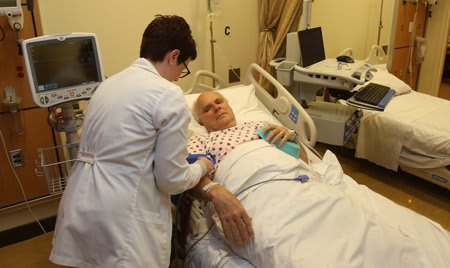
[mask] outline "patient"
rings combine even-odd
[[[206,91],[199,96],[193,107],[194,118],[207,129],[208,133],[207,135],[194,136],[189,139],[188,150],[189,154],[202,154],[209,153],[215,157],[216,161],[215,168],[219,165],[224,157],[240,144],[255,140],[260,139],[256,130],[267,125],[262,132],[272,131],[265,139],[273,145],[280,140],[279,147],[283,146],[287,141],[291,141],[297,140],[296,134],[289,132],[287,128],[260,121],[256,122],[246,122],[240,125],[237,125],[234,113],[227,100],[219,93],[215,91]],[[225,237],[228,241],[233,242],[238,245],[242,245],[251,241],[254,235],[251,220],[243,207],[233,194],[219,184],[211,184],[212,180],[208,177],[204,177],[192,191],[195,196],[204,199],[212,201],[221,221]],[[304,148],[300,145],[301,148],[299,157],[306,162],[307,158]],[[203,190],[207,184],[213,186],[206,192]],[[214,177],[214,170],[210,176]]]
[[[189,154],[211,153],[217,160],[214,173],[202,178],[200,182],[191,192],[193,196],[211,201],[212,206],[205,208],[206,217],[216,223],[211,232],[218,237],[225,237],[234,252],[258,267],[446,267],[450,260],[447,253],[450,249],[450,240],[447,232],[426,218],[367,191],[364,186],[343,183],[345,176],[335,156],[327,151],[322,161],[309,162],[303,155],[303,162],[260,140],[255,130],[266,124],[262,122],[248,122],[238,125],[233,112],[226,99],[217,92],[208,91],[201,94],[193,106],[194,117],[207,129],[208,133],[190,138],[188,145]],[[294,136],[281,126],[269,125],[266,130],[272,129],[272,135],[267,138],[273,144],[280,140],[285,142]],[[296,179],[302,177],[310,178],[307,183]],[[214,210],[220,221],[220,225],[214,217]]]
[[[227,100],[218,92],[214,91],[206,91],[199,96],[193,107],[194,118],[207,129],[209,135],[194,136],[190,138],[188,145],[188,150],[190,154],[204,153],[208,152],[215,156],[218,165],[225,156],[238,145],[250,141],[260,139],[259,135],[257,134],[256,130],[267,125],[262,132],[265,133],[270,130],[273,130],[265,139],[272,144],[277,143],[280,139],[279,147],[283,146],[287,141],[297,141],[298,137],[293,133],[283,126],[275,125],[260,121],[256,122],[245,122],[238,126],[232,109],[229,105]],[[299,157],[303,160],[307,162],[307,157],[304,149],[300,143],[301,148]]]

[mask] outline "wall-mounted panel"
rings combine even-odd
[[[48,188],[44,177],[37,176],[35,172],[35,162],[38,158],[38,149],[55,146],[53,131],[47,122],[48,118],[48,110],[36,106],[31,98],[24,62],[20,47],[20,40],[39,36],[42,32],[38,9],[38,2],[35,0],[34,13],[28,11],[27,7],[23,5],[24,20],[23,29],[17,32],[11,27],[7,17],[0,17],[0,100],[5,99],[5,87],[13,87],[16,95],[23,99],[18,112],[11,112],[9,106],[0,102],[0,129],[3,135],[5,146],[1,141],[0,148],[0,208],[23,202],[24,200],[16,175],[21,182],[27,199],[31,199],[48,195]],[[9,163],[11,154],[17,155],[21,163],[12,168]]]

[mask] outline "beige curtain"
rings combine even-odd
[[[277,56],[280,51],[284,51],[284,42],[287,33],[297,31],[298,28],[303,6],[303,0],[259,0],[260,7],[259,18],[260,32],[259,36],[258,57],[258,64],[269,72],[269,62]]]

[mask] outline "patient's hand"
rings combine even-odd
[[[261,131],[264,133],[271,130],[273,131],[270,134],[266,136],[266,140],[271,144],[274,144],[281,140],[279,144],[278,143],[278,147],[282,147],[291,137],[292,134],[289,133],[288,129],[282,126],[271,124],[270,124]]]
[[[220,185],[216,185],[208,192],[209,198],[213,204],[221,222],[222,228],[226,239],[231,242],[239,246],[248,243],[254,239],[254,233],[252,225],[252,220],[249,216],[239,200],[230,192],[225,188]]]

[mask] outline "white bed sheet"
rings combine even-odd
[[[278,181],[256,187],[238,196],[252,217],[256,235],[255,243],[243,248],[234,248],[227,245],[221,237],[219,228],[213,228],[190,252],[185,261],[185,267],[253,267],[252,263],[259,267],[297,267],[303,263],[307,267],[335,267],[339,265],[349,267],[360,267],[365,264],[369,267],[421,267],[450,267],[450,234],[438,224],[406,208],[399,206],[356,182],[344,174],[334,155],[328,152],[324,160],[310,166],[279,151],[274,154],[265,152],[272,148],[262,140],[240,145],[226,157],[217,171],[216,176],[221,176],[225,186],[236,193],[255,182],[275,178],[293,178],[301,173],[310,176],[310,181],[306,183]],[[275,120],[267,110],[258,110],[258,100],[254,100],[254,93],[251,86],[247,86],[248,94],[242,90],[238,102],[244,99],[256,116],[255,120]],[[233,107],[234,98],[224,93],[237,114],[241,115],[238,108]],[[190,134],[201,131],[193,121],[190,127]],[[188,246],[197,241],[191,237]],[[187,98],[190,105],[195,96]],[[213,212],[208,210],[213,223]]]
[[[216,267],[217,263],[203,263],[208,260],[215,262],[223,261],[221,256],[226,256],[228,265],[236,259],[236,255],[241,256],[257,267],[434,267],[450,267],[450,236],[440,225],[406,208],[400,206],[356,183],[349,177],[344,174],[335,156],[329,151],[324,155],[324,160],[307,166],[303,161],[296,159],[277,150],[263,140],[259,140],[240,145],[224,159],[216,173],[216,180],[236,194],[251,216],[255,234],[255,241],[246,247],[227,247],[211,250],[223,241],[219,223],[214,226],[212,233],[216,238],[211,247],[204,244],[192,251],[186,262],[186,267]],[[311,180],[305,183],[281,180],[307,174]],[[242,190],[256,183],[269,180],[277,180],[257,186],[239,194]],[[211,207],[207,213],[207,219],[215,219],[214,211]],[[209,244],[214,238],[210,236],[205,242]],[[203,264],[191,264],[194,260]],[[203,254],[213,254],[209,258]]]
[[[405,162],[408,166],[418,168],[431,168],[442,167],[450,164],[450,102],[446,100],[413,91],[394,97],[383,112],[365,110],[361,119],[356,148],[356,156],[365,159],[392,170],[397,170],[402,153],[406,154]]]

